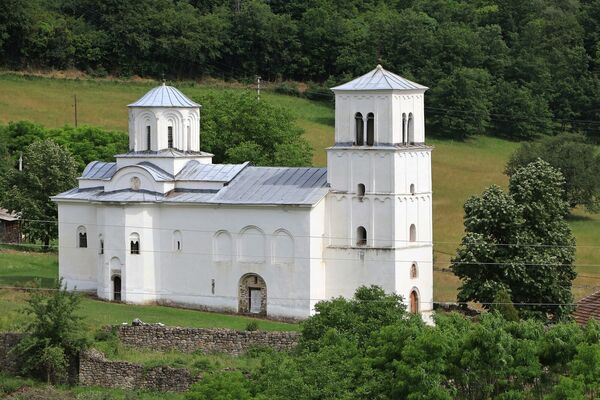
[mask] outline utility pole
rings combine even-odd
[[[74,119],[76,129],[78,125],[78,117],[77,102],[77,98],[75,93],[74,96]]]
[[[260,85],[261,77],[259,76],[257,76],[257,100],[260,101]]]
[[[19,160],[19,164],[17,165],[19,165],[18,169],[19,171],[23,171],[23,154],[24,153],[20,152]]]

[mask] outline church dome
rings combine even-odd
[[[191,100],[180,91],[174,87],[163,84],[152,89],[135,102],[128,105],[128,107],[160,107],[183,108],[197,108],[201,106]]]

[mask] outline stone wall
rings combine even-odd
[[[115,361],[107,360],[102,352],[92,349],[81,354],[79,369],[79,384],[86,386],[97,386],[109,388],[134,389],[140,389],[158,391],[168,391],[179,392],[188,390],[191,385],[202,378],[198,375],[193,375],[186,369],[165,366],[146,368],[141,365],[123,361]]]
[[[23,335],[19,333],[0,333],[0,372],[4,372],[12,374],[18,374],[17,362],[16,357],[10,353],[10,352],[19,342]]]
[[[226,329],[212,329],[167,327],[156,325],[144,325],[140,326],[122,325],[114,327],[122,343],[127,346],[164,351],[174,350],[189,353],[199,350],[209,353],[223,353],[233,355],[239,355],[254,347],[269,347],[279,351],[290,351],[296,347],[300,336],[300,332],[238,331]]]

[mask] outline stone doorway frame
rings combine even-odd
[[[238,306],[238,312],[242,314],[246,314],[266,316],[267,314],[267,287],[263,278],[259,275],[255,273],[249,273],[242,276],[239,281]],[[259,313],[250,313],[250,290],[252,289],[261,291],[261,308]]]

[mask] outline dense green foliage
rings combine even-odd
[[[572,208],[578,205],[584,205],[589,212],[596,212],[600,210],[600,155],[597,151],[597,147],[587,142],[585,136],[578,134],[563,134],[555,136],[543,138],[535,142],[525,143],[512,155],[506,166],[505,172],[511,177],[518,169],[540,158],[547,162],[562,173],[565,179],[564,189],[564,198]]]
[[[32,293],[24,311],[32,317],[24,328],[25,335],[15,349],[22,372],[35,377],[43,377],[50,383],[66,381],[69,364],[76,360],[78,353],[87,346],[87,341],[83,333],[82,318],[76,314],[80,301],[80,295],[76,292],[67,290],[60,280],[50,293],[39,291]]]
[[[288,109],[262,101],[257,101],[256,95],[246,92],[224,91],[220,93],[211,93],[195,99],[202,105],[201,149],[214,154],[213,163],[241,163],[249,161],[257,165],[272,166],[306,166],[311,164],[312,156],[312,149],[309,143],[302,137],[303,131],[295,125],[293,116]]]
[[[48,128],[26,121],[18,121],[4,126],[0,125],[0,140],[6,148],[10,159],[10,165],[15,167],[19,153],[25,149],[28,145],[36,141],[49,139],[67,149],[73,156],[77,163],[77,168],[80,173],[89,162],[97,160],[102,161],[114,161],[114,155],[127,152],[128,146],[128,135],[122,132],[105,130],[100,128],[86,126],[75,128],[67,126],[60,128]],[[0,156],[2,153],[2,145],[0,145]]]
[[[238,373],[214,372],[191,388],[188,398],[196,400],[245,398],[259,400],[301,399],[306,400],[362,399],[389,400],[393,399],[476,400],[501,399],[533,400],[548,397],[555,399],[592,399],[598,392],[600,325],[594,322],[582,328],[573,323],[564,323],[548,326],[538,321],[508,321],[496,313],[485,313],[473,321],[457,314],[437,314],[435,326],[425,325],[419,316],[408,314],[398,304],[397,296],[384,295],[380,288],[359,288],[361,299],[323,301],[318,306],[324,312],[307,319],[302,331],[309,336],[294,353],[261,353],[261,366],[243,381]],[[377,316],[377,304],[386,304],[385,311]],[[363,331],[367,320],[371,331]],[[347,321],[357,321],[356,329]]]
[[[111,0],[8,0],[0,19],[0,59],[6,68],[76,68],[95,74],[189,77],[210,76],[254,81],[256,74],[268,80],[288,79],[332,84],[366,72],[379,64],[432,88],[427,100],[428,114],[438,133],[457,137],[484,132],[488,128],[501,135],[525,139],[554,130],[580,130],[598,138],[597,125],[587,123],[600,118],[600,44],[600,0],[475,0],[350,0],[145,0],[122,2]],[[315,97],[326,98],[329,94],[312,89]]]
[[[57,237],[58,233],[57,223],[48,223],[48,221],[57,221],[58,207],[49,197],[70,189],[76,185],[77,165],[76,161],[69,152],[51,140],[37,140],[25,147],[23,154],[23,170],[9,169],[4,176],[0,176],[0,206],[12,212],[18,212],[25,223],[21,224],[23,232],[31,241],[41,241],[47,249],[51,240]]]
[[[521,316],[534,316],[538,318],[562,319],[570,314],[572,299],[571,286],[576,274],[573,264],[575,255],[575,240],[565,219],[568,209],[563,193],[564,178],[560,172],[544,161],[539,159],[515,171],[510,180],[508,194],[496,186],[491,186],[480,196],[471,197],[465,204],[464,224],[466,233],[452,262],[452,270],[461,280],[458,296],[459,302],[479,301],[488,309],[501,291],[506,291],[513,303],[518,303],[518,310]]]

